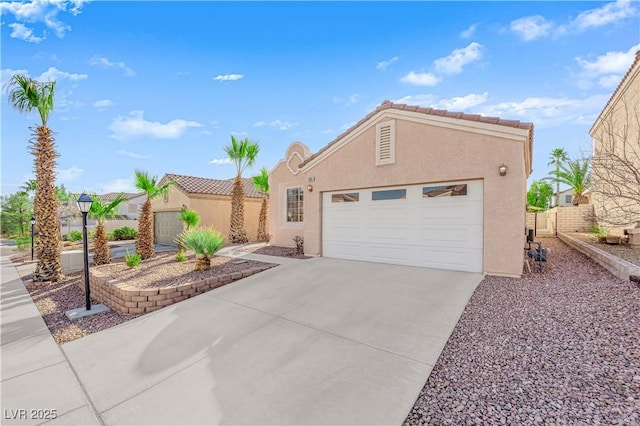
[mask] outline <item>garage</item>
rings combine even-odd
[[[322,193],[322,256],[337,258],[472,272],[483,272],[483,180],[474,181],[450,182],[326,192]]]
[[[183,224],[178,217],[178,211],[168,211],[166,212],[154,212],[154,242],[157,244],[176,246],[175,239],[179,233],[183,231]]]

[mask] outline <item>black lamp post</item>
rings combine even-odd
[[[35,260],[34,259],[34,237],[35,235],[34,230],[34,226],[36,222],[36,220],[34,216],[32,216],[30,220],[31,226],[31,261]]]
[[[87,214],[91,207],[93,201],[87,194],[83,193],[78,199],[77,202],[79,208],[82,213],[83,223],[83,239],[84,261],[85,297],[86,295],[86,310],[91,310],[90,288],[89,279],[88,256],[87,220]]]

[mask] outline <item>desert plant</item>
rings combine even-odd
[[[230,145],[224,147],[225,151],[236,167],[236,175],[233,186],[232,195],[232,205],[230,223],[230,242],[243,244],[249,242],[244,227],[244,187],[242,177],[242,173],[246,167],[253,165],[259,151],[259,144],[256,142],[252,142],[247,138],[238,141],[232,134]]]
[[[185,261],[188,258],[183,250],[181,250],[177,252],[175,256],[176,261],[181,262]]]
[[[141,263],[142,259],[141,255],[135,252],[130,254],[128,249],[126,249],[125,262],[128,267],[131,268],[137,267]]]
[[[124,194],[118,194],[112,201],[108,203],[101,201],[98,197],[94,195],[89,213],[89,217],[97,220],[96,233],[93,242],[94,251],[93,262],[96,266],[110,263],[111,257],[107,234],[104,225],[105,218],[114,217],[117,207],[126,200]]]
[[[573,205],[586,204],[588,203],[588,199],[584,194],[590,183],[589,159],[579,160],[571,160],[571,159],[566,162],[568,163],[560,165],[560,170],[554,170],[550,172],[554,177],[552,179],[570,186],[573,191]]]
[[[153,243],[153,217],[151,207],[151,199],[165,194],[176,181],[172,180],[164,183],[158,182],[156,176],[150,176],[146,171],[135,170],[135,184],[136,188],[144,192],[148,196],[141,209],[138,227],[138,237],[136,240],[136,251],[145,259],[151,258],[155,255],[155,251]]]
[[[69,232],[67,239],[72,242],[77,242],[82,240],[83,236],[82,232],[77,230],[73,230]]]
[[[129,240],[134,239],[137,237],[138,233],[136,230],[130,227],[121,227],[123,228],[118,228],[113,231],[113,236],[115,240]]]
[[[595,225],[592,225],[589,231],[594,236],[599,239],[602,238],[606,237],[608,234],[607,230],[603,227],[597,226],[599,225],[593,224]]]
[[[188,209],[185,207],[183,207],[178,215],[179,220],[181,220],[186,228],[177,236],[175,240],[177,244],[179,252],[185,250],[185,247],[181,245],[182,237],[183,233],[198,225],[200,217],[196,211]]]
[[[196,228],[182,234],[182,242],[183,246],[195,252],[196,256],[195,270],[200,271],[207,270],[211,268],[210,262],[211,256],[223,247],[224,243],[224,238],[221,233],[210,228]]]
[[[295,236],[293,239],[296,245],[296,254],[299,255],[303,255],[304,253],[304,238],[301,236]]]
[[[60,249],[60,233],[58,217],[58,200],[55,188],[55,168],[57,155],[53,134],[47,123],[50,114],[54,108],[55,81],[41,82],[22,74],[14,74],[7,85],[9,103],[18,111],[28,113],[34,110],[38,111],[41,123],[34,128],[31,149],[34,159],[35,177],[36,185],[34,203],[34,216],[36,220],[36,232],[39,237],[36,249],[38,261],[32,279],[37,282],[51,281],[58,282],[63,278]]]
[[[269,238],[266,231],[266,226],[268,206],[269,190],[269,178],[267,168],[261,168],[261,174],[253,177],[252,180],[254,185],[263,195],[263,197],[259,217],[259,221],[257,235],[257,240],[268,242]]]

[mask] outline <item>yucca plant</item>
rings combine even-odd
[[[202,271],[210,269],[211,256],[221,249],[224,244],[224,238],[221,233],[211,228],[202,227],[204,228],[194,228],[182,234],[181,242],[183,246],[191,250],[196,254],[195,271]]]
[[[135,183],[136,188],[146,193],[147,198],[141,209],[138,227],[138,236],[136,242],[136,252],[141,255],[143,260],[149,259],[155,255],[155,251],[153,241],[153,217],[151,207],[151,199],[163,195],[168,191],[170,187],[176,183],[174,180],[161,184],[157,180],[157,176],[151,176],[145,171],[135,170]]]
[[[258,225],[257,238],[258,241],[269,241],[269,237],[266,228],[268,206],[269,190],[269,177],[267,168],[261,168],[261,174],[253,177],[252,181],[254,185],[263,195]]]
[[[101,265],[111,263],[111,257],[107,234],[104,227],[104,223],[105,219],[115,216],[118,205],[126,200],[124,194],[119,194],[111,203],[102,202],[97,195],[92,196],[93,201],[89,213],[89,217],[97,220],[96,232],[93,241],[94,250],[93,261],[94,265]]]

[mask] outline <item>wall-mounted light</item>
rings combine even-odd
[[[500,176],[505,176],[507,173],[507,167],[503,162],[498,168]]]
[[[311,192],[313,191],[313,187],[310,183],[307,187],[307,189],[310,193]]]

